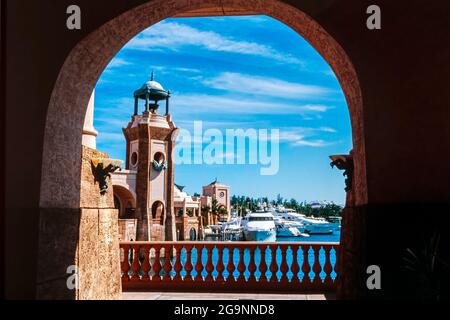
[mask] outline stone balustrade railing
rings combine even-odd
[[[121,254],[122,286],[124,291],[142,290],[157,291],[171,290],[190,291],[239,292],[333,292],[336,288],[337,271],[335,267],[340,243],[290,242],[264,243],[260,242],[125,242],[120,244]]]

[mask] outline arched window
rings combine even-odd
[[[152,215],[153,223],[158,223],[162,225],[164,224],[164,205],[163,203],[159,201],[155,201],[152,206]]]
[[[189,235],[190,242],[191,241],[196,241],[197,239],[197,234],[196,229],[192,227],[190,230]]]

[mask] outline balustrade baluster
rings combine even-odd
[[[130,265],[129,258],[130,250],[130,246],[126,244],[122,246],[123,250],[123,254],[121,266],[122,274],[122,281],[127,282],[125,281],[129,281],[129,273]]]
[[[315,245],[317,246],[313,246],[314,253],[314,257],[313,272],[315,273],[313,281],[313,285],[315,286],[320,285],[318,286],[322,285],[322,281],[320,277],[320,273],[322,269],[320,265],[319,257],[321,246],[319,245]]]
[[[230,245],[231,246],[228,246],[229,257],[227,265],[228,276],[227,281],[228,282],[232,283],[236,281],[236,280],[233,274],[235,269],[234,260],[234,247]]]
[[[268,268],[266,261],[266,253],[267,245],[261,245],[259,246],[261,259],[260,260],[259,270],[261,273],[259,280],[259,282],[264,282],[264,283],[268,281],[268,279],[266,275]]]
[[[193,280],[191,272],[192,272],[193,268],[191,256],[192,254],[192,246],[193,245],[189,244],[185,246],[186,252],[186,260],[184,268],[186,275],[184,279],[186,281],[191,281]]]
[[[310,245],[304,245],[303,247],[302,245],[303,257],[302,271],[304,275],[302,281],[302,285],[303,283],[307,289],[310,286],[311,282],[311,280],[309,274],[311,270],[309,262],[309,253]]]
[[[145,281],[149,281],[150,279],[149,272],[151,268],[150,261],[149,262],[150,256],[150,248],[148,245],[144,245],[143,250],[142,249],[144,256],[144,260],[142,264],[142,269],[143,273],[142,280]]]
[[[291,270],[293,274],[291,281],[291,283],[296,283],[300,282],[300,280],[298,274],[300,270],[300,268],[298,262],[298,249],[299,249],[298,245],[290,245],[290,246],[292,253],[293,260],[292,261]]]
[[[333,246],[333,247],[335,251],[335,261],[334,270],[336,274],[336,276],[334,280],[334,283],[337,283],[338,280],[340,275],[339,272],[341,253],[341,247],[339,246]]]
[[[239,275],[237,281],[240,282],[245,282],[245,275],[244,275],[246,268],[244,260],[244,256],[245,248],[246,247],[242,246],[240,247],[239,248],[239,259],[238,268]]]
[[[250,259],[248,267],[248,270],[250,274],[248,280],[248,282],[255,282],[256,280],[255,273],[257,269],[256,267],[255,258],[255,251],[257,247],[256,245],[251,245],[249,249],[250,251]]]
[[[218,253],[218,259],[216,267],[218,274],[216,278],[216,281],[224,281],[223,272],[225,269],[223,261],[223,256],[224,248],[220,243],[217,247]]]
[[[285,284],[286,282],[287,284],[288,280],[287,274],[289,270],[289,267],[287,263],[287,253],[288,245],[283,245],[280,245],[281,253],[281,262],[280,267],[281,275],[280,282]]]
[[[133,258],[131,267],[132,271],[131,281],[136,281],[140,280],[140,274],[139,276],[140,268],[140,261],[139,263],[140,254],[139,245],[134,245],[132,246],[133,250]]]
[[[270,270],[272,274],[271,275],[270,281],[271,283],[275,283],[278,282],[278,278],[276,272],[277,274],[278,269],[278,265],[276,259],[276,254],[278,246],[272,244],[271,246],[270,244],[271,255],[271,259]]]
[[[212,257],[213,253],[214,245],[206,245],[205,247],[207,251],[207,263],[205,268],[207,273],[205,280],[205,281],[209,281],[209,282],[214,280],[212,274],[212,273],[214,270],[214,266],[212,261]]]
[[[172,246],[170,245],[165,245],[164,248],[164,268],[163,266],[164,273],[163,280],[166,281],[171,281],[171,277],[170,273],[172,269],[171,260],[172,250]]]
[[[181,275],[182,268],[181,259],[182,249],[183,249],[182,245],[178,245],[178,244],[174,246],[174,247],[176,251],[175,254],[175,261],[173,269],[174,267],[175,274],[173,278],[173,280],[177,281],[181,281],[182,280]]]
[[[153,271],[154,273],[152,277],[152,281],[157,282],[161,281],[161,279],[160,272],[162,268],[160,258],[161,245],[154,245],[155,255],[153,266]]]
[[[202,273],[204,268],[203,266],[202,257],[204,245],[197,245],[197,244],[193,246],[195,246],[197,250],[197,259],[195,267],[196,273],[197,273],[195,279],[193,279],[197,282],[203,282],[203,277]]]
[[[322,247],[324,248],[325,256],[325,261],[324,268],[323,268],[326,275],[325,274],[324,284],[327,286],[329,286],[333,284],[333,281],[331,277],[332,267],[330,259],[330,252],[332,247],[327,245],[327,246]]]

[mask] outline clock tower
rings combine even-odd
[[[230,194],[230,187],[217,181],[217,179],[208,185],[203,187],[203,195],[208,196],[217,201],[218,207],[226,209],[227,215],[226,220],[229,221],[231,213]]]

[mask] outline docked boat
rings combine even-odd
[[[274,217],[271,212],[260,211],[256,211],[248,214],[241,221],[241,225],[243,229],[243,233],[245,241],[254,241],[275,242],[277,234],[274,219]]]
[[[241,225],[241,218],[237,217],[232,218],[229,222],[221,223],[221,229],[222,239],[225,241],[238,241],[242,239],[243,237],[243,229]]]
[[[274,216],[286,221],[299,223],[298,227],[299,231],[303,233],[314,234],[331,234],[338,228],[336,223],[329,223],[326,219],[322,218],[308,217],[302,214],[300,214],[291,209],[287,209],[280,207],[282,208],[278,208],[272,212]]]
[[[279,218],[275,218],[274,220],[276,228],[276,233],[277,237],[299,237],[303,235],[297,227],[293,224],[287,221],[285,221]]]

